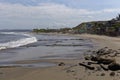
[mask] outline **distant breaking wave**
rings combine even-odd
[[[33,43],[37,42],[37,41],[36,37],[32,36],[28,34],[23,33],[9,32],[0,32],[3,34],[7,34],[20,35],[26,36],[26,38],[24,38],[14,41],[12,41],[4,43],[0,43],[0,50],[11,48],[14,48],[22,46]]]

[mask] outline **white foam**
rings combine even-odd
[[[22,46],[36,42],[37,42],[37,41],[36,37],[32,36],[28,34],[22,33],[8,32],[4,32],[1,34],[9,34],[22,35],[26,36],[27,38],[20,39],[15,41],[12,41],[4,43],[0,43],[0,50],[9,48],[13,48]]]

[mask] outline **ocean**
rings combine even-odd
[[[34,37],[30,35],[23,32],[0,32],[0,50],[6,49],[19,47],[25,45],[32,43],[37,42],[37,39]]]
[[[49,59],[79,59],[81,58],[81,54],[83,54],[87,51],[93,48],[94,47],[94,43],[91,40],[87,39],[83,39],[83,38],[70,35],[64,35],[46,34],[34,34],[29,30],[1,30],[0,33],[0,66],[3,65],[8,65],[9,62],[9,65],[13,65],[13,62],[17,61],[28,60],[32,60]]]

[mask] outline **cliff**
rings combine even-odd
[[[120,34],[120,14],[119,16],[111,20],[107,21],[98,21],[86,22],[82,23],[77,26],[73,28],[74,33],[86,33],[95,34],[104,35],[115,36],[119,36]]]

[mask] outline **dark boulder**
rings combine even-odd
[[[113,71],[120,70],[120,64],[116,63],[110,63],[112,64],[108,65],[108,69]]]

